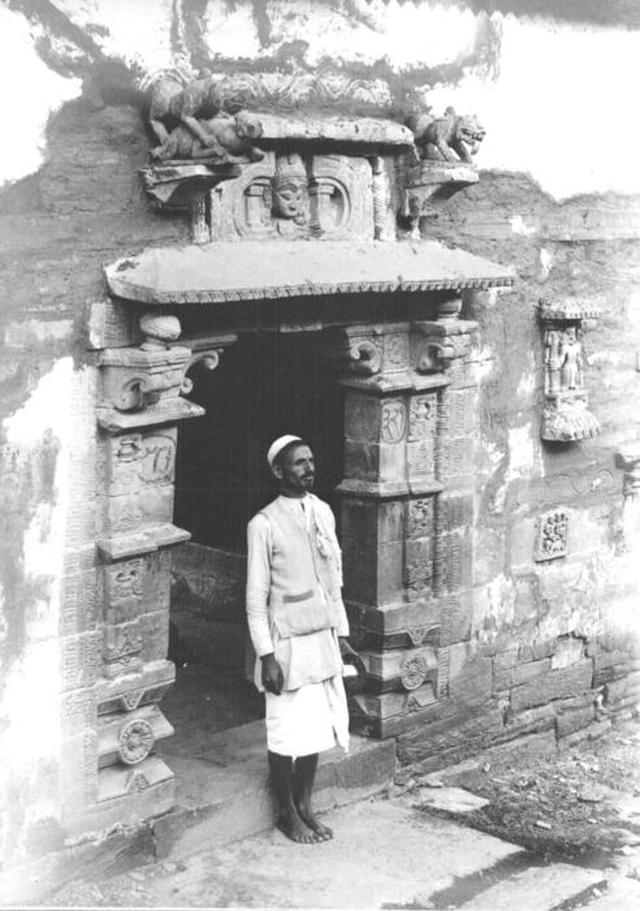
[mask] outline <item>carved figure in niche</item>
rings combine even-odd
[[[443,117],[436,118],[429,113],[411,115],[406,119],[406,123],[414,134],[414,140],[420,159],[441,160],[453,162],[460,160],[466,163],[472,163],[472,156],[476,154],[486,132],[474,115],[457,115],[452,107],[447,107]]]
[[[162,145],[167,141],[170,131],[179,124],[183,124],[204,147],[215,147],[216,138],[208,134],[201,121],[213,118],[223,110],[230,114],[236,114],[245,104],[245,99],[237,92],[232,91],[227,81],[214,78],[208,70],[203,70],[197,78],[189,80],[176,70],[164,74],[152,84],[149,96],[149,124]]]
[[[553,393],[560,391],[561,385],[560,377],[561,373],[562,357],[560,351],[560,332],[553,330],[549,330],[546,336],[545,349],[545,364],[547,368],[547,374],[548,392]]]
[[[208,139],[206,144],[187,127],[183,125],[176,126],[161,145],[151,151],[151,157],[156,160],[181,159],[214,159],[221,163],[239,161],[259,161],[264,157],[264,153],[252,145],[263,134],[262,125],[257,115],[241,110],[234,117],[224,114],[220,114],[208,120],[201,121],[199,126]]]
[[[291,222],[298,226],[305,226],[308,220],[308,185],[306,169],[299,155],[291,154],[279,156],[276,166],[276,171],[271,181],[273,213],[277,218]]]
[[[569,327],[564,332],[560,347],[561,372],[560,370],[561,388],[564,390],[571,390],[581,388],[583,384],[583,367],[582,350],[575,327]]]

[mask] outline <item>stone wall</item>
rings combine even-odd
[[[634,143],[615,145],[605,129],[584,136],[586,107],[593,115],[593,81],[608,78],[607,121],[625,121],[629,44],[636,32],[603,31],[595,24],[625,25],[624,3],[591,13],[585,3],[579,29],[567,14],[552,22],[553,2],[532,5],[547,18],[523,18],[524,2],[490,4],[518,16],[489,15],[482,4],[345,3],[195,2],[147,4],[143,19],[79,0],[40,5],[14,0],[1,10],[4,39],[12,42],[7,79],[21,79],[24,89],[0,175],[10,181],[0,190],[2,363],[0,367],[0,417],[3,421],[0,653],[0,851],[10,862],[63,846],[73,836],[65,816],[91,799],[92,773],[84,758],[95,753],[93,718],[99,621],[96,615],[94,356],[90,350],[105,294],[101,265],[144,247],[187,241],[189,225],[178,216],[154,213],[142,190],[137,169],[146,163],[149,140],[142,113],[140,87],[158,68],[176,65],[255,68],[292,77],[322,74],[329,110],[338,87],[351,86],[344,109],[362,114],[361,81],[371,85],[383,115],[400,117],[408,98],[477,111],[487,128],[480,183],[460,193],[423,232],[517,269],[519,281],[508,295],[476,294],[462,315],[481,324],[475,362],[481,377],[472,536],[473,578],[461,580],[446,651],[448,690],[420,715],[420,727],[397,733],[402,763],[432,765],[455,760],[487,744],[551,731],[560,743],[607,725],[612,713],[631,711],[637,699],[639,671],[633,636],[638,554],[635,464],[624,444],[638,439],[640,244],[640,203]],[[563,446],[543,444],[539,437],[543,398],[542,335],[535,308],[541,296],[583,298],[601,307],[603,315],[585,334],[585,380],[602,433],[594,439]],[[538,522],[559,509],[568,515],[567,554],[549,561],[535,560]],[[583,90],[561,93],[563,54],[572,54],[572,78]],[[545,68],[517,55],[526,45],[550,49]],[[47,123],[47,115],[63,98],[71,98]]]

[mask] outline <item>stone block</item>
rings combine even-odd
[[[97,710],[100,715],[118,712],[129,712],[147,704],[159,702],[168,689],[175,682],[175,665],[169,660],[159,660],[143,666],[139,672],[118,677],[112,680],[102,679],[96,689],[95,700],[97,704]]]
[[[405,534],[407,538],[421,538],[433,536],[435,529],[434,519],[435,515],[435,496],[409,498],[406,504]]]
[[[495,691],[500,691],[510,689],[515,686],[521,685],[541,675],[549,672],[551,668],[551,661],[548,657],[537,661],[523,663],[511,668],[501,670],[497,670],[494,662],[493,686]]]
[[[105,497],[104,502],[104,534],[111,536],[124,532],[134,531],[141,527],[166,523],[171,523],[173,516],[174,489],[172,484],[162,484],[151,487],[141,487],[127,494]]]
[[[556,644],[556,639],[547,639],[537,642],[523,643],[518,646],[517,651],[518,661],[524,662],[531,661],[537,661],[544,658],[549,657],[553,654]]]
[[[595,714],[594,697],[591,692],[581,697],[560,701],[555,704],[557,714],[556,721],[556,733],[558,740],[568,736],[578,730],[585,728],[594,721]]]
[[[97,791],[98,751],[98,737],[93,726],[91,730],[87,730],[61,743],[59,753],[60,760],[59,773],[59,784],[64,817],[81,810],[96,799]]]
[[[344,447],[344,466],[345,478],[372,481],[378,480],[379,472],[379,450],[377,444],[366,442],[358,442],[346,440]]]
[[[473,607],[473,592],[468,590],[458,593],[454,596],[446,596],[439,599],[441,606],[441,625],[442,631],[441,642],[444,646],[470,640],[472,629]]]
[[[555,724],[556,716],[554,704],[548,704],[514,714],[509,709],[505,713],[505,719],[504,730],[501,735],[501,740],[509,741],[523,736],[553,729]]]
[[[506,532],[502,529],[494,529],[483,527],[473,531],[473,585],[478,586],[486,584],[499,575],[504,572],[506,547]]]
[[[437,680],[438,663],[436,648],[431,645],[423,645],[416,648],[404,649],[393,649],[377,652],[366,650],[359,651],[367,672],[368,683],[367,690],[374,692],[387,692],[394,689],[402,689],[406,691],[414,691],[428,681],[435,685]]]
[[[636,671],[623,678],[609,682],[605,685],[604,692],[604,701],[607,707],[615,710],[632,705],[640,701],[640,671]]]
[[[421,440],[412,440],[407,443],[407,464],[408,474],[411,480],[415,481],[423,477],[435,478],[435,441],[432,439],[423,439]]]
[[[384,483],[404,483],[406,479],[406,455],[404,442],[400,441],[391,443],[383,442],[379,444],[379,480]]]
[[[427,724],[416,723],[414,730],[407,732],[400,732],[398,736],[398,760],[401,766],[412,765],[416,771],[424,772],[454,764],[479,753],[497,741],[503,732],[504,727],[501,709],[491,708],[470,717],[459,714],[433,721]]]
[[[346,442],[365,443],[371,440],[378,440],[380,435],[381,411],[379,398],[349,388],[345,398],[345,410],[344,429]]]
[[[492,691],[492,659],[481,655],[474,651],[470,643],[458,643],[449,647],[449,696],[455,702],[468,706],[478,706],[490,699]]]
[[[534,518],[526,516],[514,522],[511,526],[509,543],[510,547],[509,561],[512,567],[523,566],[533,566],[533,558],[535,542],[536,528],[536,523]]]
[[[104,604],[103,608],[105,621],[112,625],[132,620],[140,615],[151,611],[164,610],[168,612],[170,603],[171,571],[171,554],[165,550],[131,560],[130,559],[102,566]]]
[[[94,568],[71,574],[67,574],[62,577],[60,585],[60,617],[59,630],[62,637],[72,636],[92,631],[95,627],[97,620],[96,572]]]
[[[99,633],[90,632],[61,639],[60,651],[61,655],[61,676],[63,692],[81,688],[86,689],[95,684],[97,678],[99,653]]]
[[[442,441],[442,459],[438,475],[438,479],[447,485],[455,485],[456,481],[464,485],[473,471],[474,441],[469,437],[445,437]]]
[[[170,484],[174,483],[177,428],[168,427],[161,429],[128,433],[105,439],[102,444],[101,461],[103,478],[109,496],[115,496],[135,492],[142,487]]]
[[[418,715],[421,710],[433,705],[436,701],[433,684],[427,683],[412,692],[391,692],[379,694],[359,693],[349,699],[351,724],[354,730],[365,733],[380,739],[395,735],[400,730],[405,730],[420,723]]]
[[[460,528],[464,529],[473,524],[474,516],[474,499],[472,491],[463,491],[447,489],[442,495],[439,502],[443,512],[443,521],[444,525],[448,530],[452,530]]]
[[[472,584],[473,560],[473,546],[471,529],[463,531],[456,531],[438,536],[436,547],[443,555],[442,566],[443,574],[442,583],[447,591],[453,592],[460,588],[469,588]]]
[[[61,704],[61,730],[63,739],[67,740],[79,736],[94,727],[97,715],[98,689],[95,685],[89,688],[75,690],[64,695]]]
[[[440,601],[419,601],[412,602],[399,602],[379,607],[369,607],[347,601],[346,605],[352,636],[358,643],[358,647],[378,650],[389,648],[401,648],[426,644],[437,644],[439,637]]]
[[[592,651],[594,659],[594,686],[597,687],[614,680],[621,678],[634,671],[640,669],[637,659],[632,658],[629,651],[617,649],[612,651],[596,650]]]
[[[388,543],[402,541],[404,533],[404,502],[397,500],[383,500],[377,506],[378,540],[383,543]]]
[[[557,639],[556,646],[551,661],[552,670],[568,667],[580,660],[584,657],[584,640],[580,638],[569,635],[570,636],[562,636]]]
[[[593,675],[593,662],[589,659],[583,659],[568,667],[551,671],[547,674],[521,685],[514,687],[511,691],[511,708],[514,713],[559,699],[582,694],[591,688]]]

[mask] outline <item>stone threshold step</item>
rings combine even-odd
[[[213,735],[205,753],[195,756],[176,751],[180,745],[171,743],[161,756],[175,774],[177,787],[177,807],[153,821],[157,859],[186,857],[196,852],[210,849],[259,832],[274,825],[275,808],[268,778],[267,752],[263,721],[256,721]],[[395,741],[373,741],[352,733],[349,754],[337,748],[321,755],[316,776],[315,805],[320,812],[365,798],[377,793],[393,781],[395,770]]]
[[[181,858],[247,837],[271,827],[275,816],[268,779],[264,722],[258,721],[213,735],[207,745],[206,753],[188,756],[189,746],[186,742],[181,755],[179,743],[162,751],[162,758],[176,774],[177,805],[168,813],[116,832],[106,837],[90,840],[36,857],[30,862],[0,872],[0,907],[40,902],[50,897],[65,884],[76,881],[97,882],[143,865],[169,858]],[[393,781],[395,770],[395,740],[376,742],[352,734],[349,755],[337,749],[321,755],[316,780],[316,807],[320,812],[373,796]]]

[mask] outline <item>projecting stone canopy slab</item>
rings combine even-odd
[[[110,291],[119,298],[151,305],[210,304],[249,300],[371,292],[428,291],[499,288],[512,285],[515,277],[512,270],[461,250],[451,250],[432,240],[396,243],[377,241],[299,241],[269,241],[217,242],[182,247],[150,248],[135,256],[125,257],[106,267],[105,272]]]

